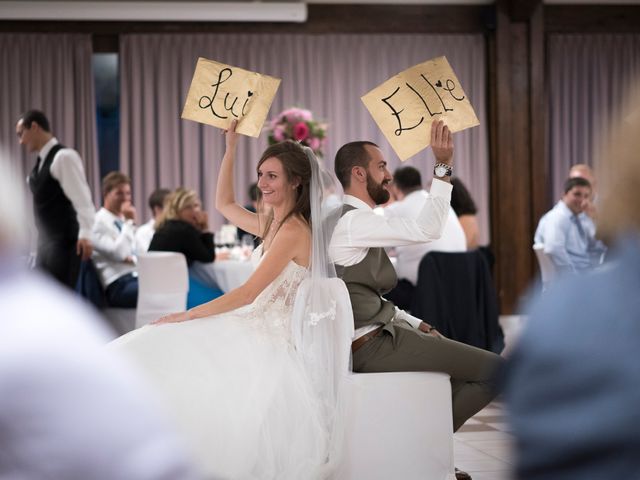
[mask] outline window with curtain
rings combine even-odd
[[[96,110],[100,173],[101,178],[111,171],[119,170],[119,151],[120,111],[118,69],[118,53],[101,53],[92,55],[95,87]]]

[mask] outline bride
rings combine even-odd
[[[335,344],[336,327],[325,321],[323,329],[302,333],[296,329],[322,326],[321,319],[335,318],[336,301],[322,304],[325,313],[310,313],[309,305],[300,306],[299,286],[309,277],[313,251],[314,268],[323,266],[319,222],[312,223],[312,211],[320,212],[316,194],[321,193],[318,162],[310,151],[293,142],[284,142],[268,147],[257,164],[258,187],[262,194],[266,215],[251,213],[234,201],[233,165],[238,137],[233,123],[226,133],[226,149],[217,183],[216,208],[230,221],[242,229],[263,239],[254,253],[255,272],[245,284],[210,302],[180,313],[171,314],[114,341],[111,346],[123,351],[140,366],[160,392],[170,415],[187,440],[196,462],[208,478],[225,479],[313,479],[325,476],[331,431],[328,406],[336,396],[319,385],[331,376],[332,360],[327,354]],[[310,369],[301,348],[294,348],[295,337],[308,348],[313,342],[325,357],[311,355],[316,371]],[[336,347],[348,351],[350,333],[342,333],[346,343]],[[303,328],[292,324],[294,315],[303,316]],[[316,289],[306,285],[306,294],[313,296]]]

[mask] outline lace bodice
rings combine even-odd
[[[308,269],[290,261],[272,283],[265,288],[248,308],[251,312],[246,312],[248,320],[268,329],[275,327],[285,329],[287,338],[290,330],[290,323],[297,290],[301,283],[308,275]],[[262,258],[262,244],[254,250],[251,259],[252,264],[257,267]]]

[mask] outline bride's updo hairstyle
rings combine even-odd
[[[259,170],[262,164],[268,159],[274,157],[280,160],[287,179],[289,183],[299,182],[296,191],[296,200],[293,209],[281,220],[281,224],[285,222],[290,216],[299,215],[311,226],[310,184],[311,176],[311,168],[309,160],[303,148],[299,143],[288,140],[270,146],[265,150],[257,165],[256,170]],[[269,214],[263,233],[263,237],[269,229],[273,219],[272,213]],[[262,201],[262,193],[258,188],[258,204],[261,205]],[[281,225],[277,225],[279,230]]]

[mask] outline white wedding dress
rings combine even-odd
[[[171,416],[187,440],[196,461],[207,478],[224,479],[312,479],[320,477],[327,454],[328,435],[322,418],[320,406],[300,358],[291,343],[291,317],[298,285],[308,276],[308,269],[290,261],[277,278],[249,305],[227,313],[180,323],[143,327],[112,342],[111,346],[125,353],[140,365],[161,396]],[[262,249],[257,247],[251,262],[258,263]]]

